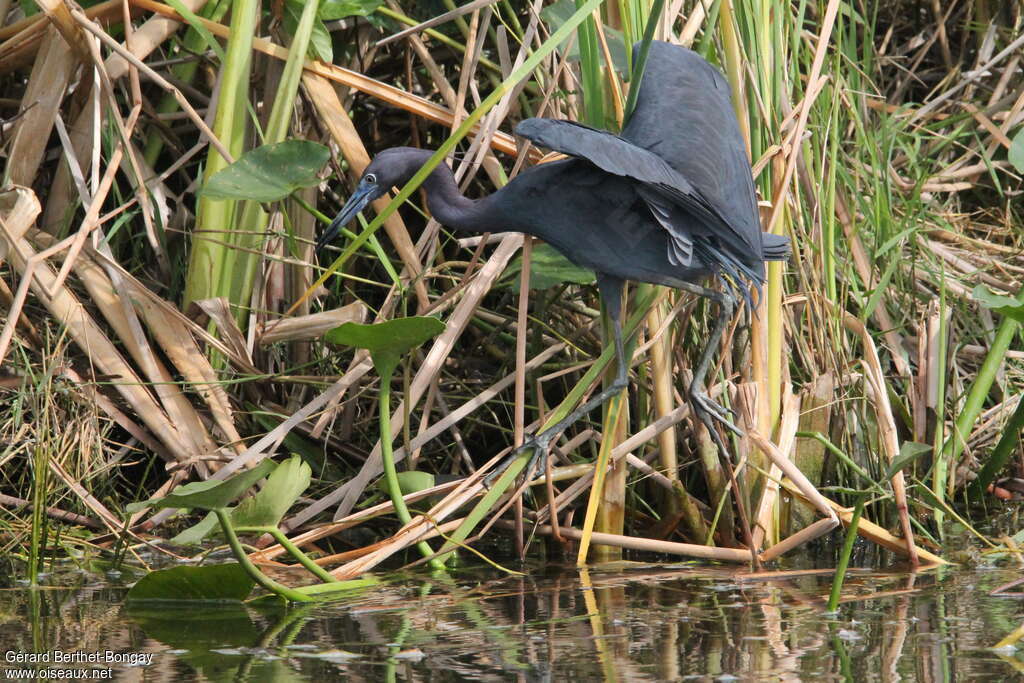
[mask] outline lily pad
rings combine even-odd
[[[240,564],[232,563],[219,565],[197,566],[181,566],[158,570],[151,572],[138,581],[129,591],[126,597],[126,603],[136,603],[149,601],[178,602],[214,601],[219,602],[240,602],[248,596],[255,584]]]
[[[212,176],[203,187],[202,193],[205,197],[216,200],[245,199],[263,202],[277,201],[286,197],[296,190],[317,185],[321,181],[317,174],[329,158],[329,151],[325,146],[305,140],[287,140],[282,142],[261,146],[244,154],[232,164]]]

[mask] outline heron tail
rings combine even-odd
[[[788,260],[791,254],[791,245],[788,237],[771,233],[762,233],[762,254],[764,260],[773,261],[784,261]]]

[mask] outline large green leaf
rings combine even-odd
[[[224,481],[210,480],[190,483],[176,487],[170,494],[126,506],[127,512],[134,512],[147,507],[158,508],[181,508],[209,510],[222,509],[245,492],[254,484],[274,470],[278,465],[267,458],[254,468],[235,475]]]
[[[984,306],[1002,315],[1024,324],[1024,297],[1015,297],[996,294],[983,285],[978,285],[972,292],[972,297]]]
[[[276,527],[289,509],[310,484],[311,478],[311,468],[297,455],[293,455],[289,460],[280,464],[268,478],[267,483],[257,494],[242,501],[231,513],[231,519],[236,527],[250,527],[255,526]]]
[[[213,175],[204,186],[201,193],[205,198],[217,200],[246,199],[262,202],[278,201],[298,189],[316,185],[321,181],[317,174],[329,158],[329,151],[325,146],[305,140],[288,140],[278,143],[261,146],[244,154],[233,163]]]
[[[329,343],[367,349],[370,353],[376,369],[382,377],[389,375],[399,361],[403,354],[439,334],[445,329],[445,324],[436,318],[423,316],[412,316],[374,324],[346,323],[326,333],[325,338]]]
[[[534,246],[531,253],[530,268],[530,289],[546,289],[562,283],[591,284],[595,282],[596,277],[593,271],[574,264],[549,244],[539,243]],[[521,255],[511,262],[503,275],[503,285],[512,288],[518,288],[518,275],[523,267]]]
[[[189,566],[181,566],[153,571],[141,579],[130,589],[126,597],[126,602],[133,603],[152,601],[195,602],[194,601],[240,602],[248,596],[255,584],[241,565],[236,563],[195,567]]]

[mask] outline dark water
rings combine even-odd
[[[686,566],[623,565],[582,574],[574,569],[511,577],[490,569],[459,573],[450,578],[415,577],[384,583],[345,601],[293,609],[234,607],[128,612],[120,607],[126,589],[110,577],[77,571],[47,578],[62,585],[32,591],[13,583],[0,592],[0,681],[24,670],[128,681],[516,680],[927,681],[1021,680],[1024,676],[1024,644],[994,652],[991,648],[1024,623],[1024,598],[989,594],[996,588],[1023,576],[1020,568],[1004,566],[969,570],[953,568],[917,573],[856,572],[849,576],[839,614],[827,615],[823,606],[832,578],[827,574],[798,574],[749,579],[732,570]],[[94,657],[97,661],[55,663],[56,651]],[[51,663],[26,664],[10,660],[48,652]]]

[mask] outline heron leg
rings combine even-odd
[[[717,420],[727,429],[738,436],[743,436],[743,431],[733,423],[730,415],[731,411],[724,408],[706,393],[704,380],[711,365],[711,359],[736,309],[736,299],[731,293],[718,291],[680,280],[672,280],[669,284],[674,287],[711,300],[718,304],[718,313],[715,317],[715,325],[705,347],[701,352],[693,371],[693,378],[689,390],[690,402],[694,411],[707,428],[722,454],[727,453],[725,445],[715,429],[712,420]]]
[[[625,356],[621,325],[621,302],[624,280],[599,273],[597,278],[600,294],[612,323],[617,365],[616,376],[611,384],[550,427],[526,439],[488,478],[488,483],[507,468],[518,456],[528,449],[533,449],[533,455],[527,467],[527,472],[536,465],[544,466],[552,441],[567,428],[584,417],[595,408],[606,403],[628,386],[628,364]]]

